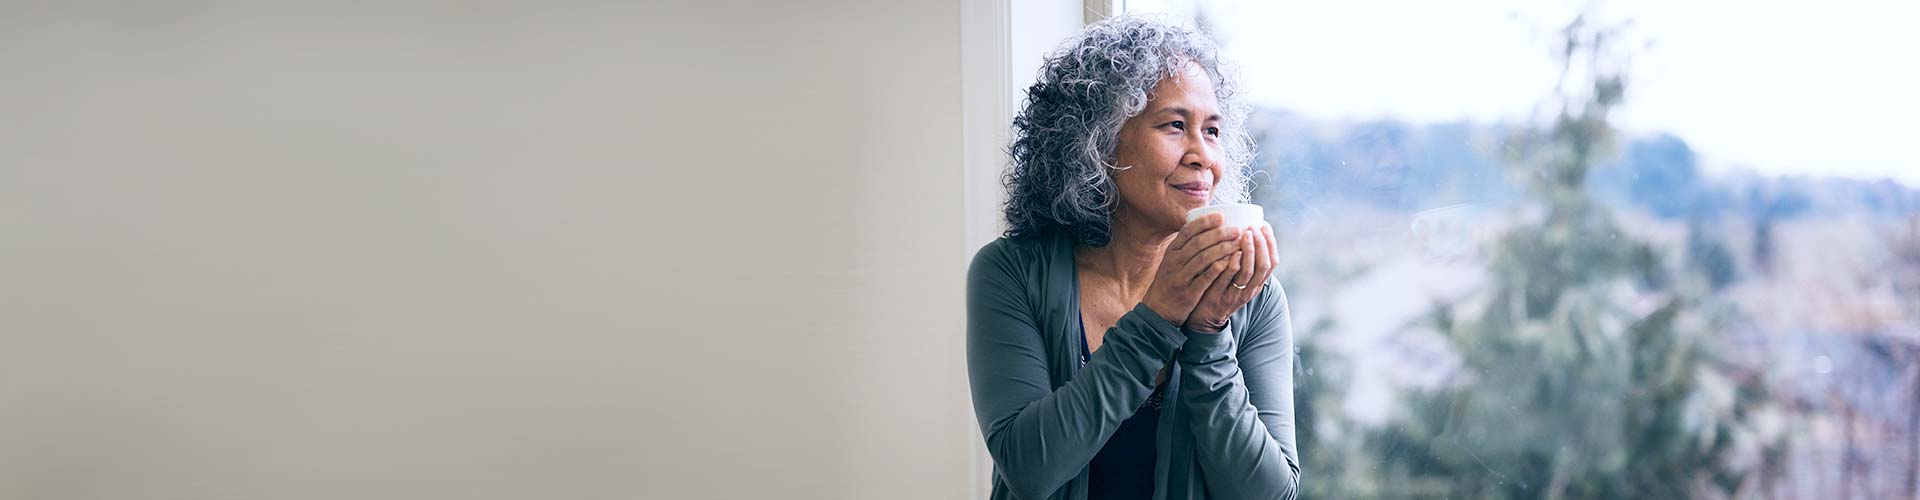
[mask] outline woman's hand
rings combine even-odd
[[[1162,257],[1154,279],[1142,302],[1173,325],[1185,324],[1208,287],[1231,268],[1229,257],[1241,248],[1235,241],[1245,239],[1242,232],[1223,226],[1224,215],[1216,213],[1198,218],[1185,224]]]
[[[1237,253],[1228,259],[1231,263],[1227,272],[1220,273],[1206,290],[1184,325],[1187,329],[1204,333],[1218,333],[1226,327],[1231,314],[1243,307],[1262,290],[1277,260],[1276,247],[1270,225],[1263,222],[1247,229],[1237,240]]]

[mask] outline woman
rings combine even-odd
[[[1271,228],[1263,223],[1248,231],[1224,226],[1218,215],[1185,221],[1185,212],[1212,203],[1245,202],[1251,141],[1242,127],[1246,114],[1210,43],[1190,31],[1139,17],[1124,16],[1097,23],[1049,56],[1016,121],[1006,214],[1009,231],[974,257],[968,276],[968,357],[975,411],[995,465],[993,499],[1244,499],[1293,497],[1299,480],[1292,406],[1292,341],[1284,293],[1270,277],[1275,258]]]

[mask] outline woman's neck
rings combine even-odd
[[[1107,245],[1100,247],[1090,247],[1083,245],[1075,245],[1075,260],[1080,269],[1092,272],[1112,281],[1129,297],[1143,296],[1145,291],[1151,284],[1160,262],[1177,231],[1156,230],[1129,217],[1116,210],[1111,225],[1111,238]]]

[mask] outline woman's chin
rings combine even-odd
[[[1184,227],[1187,222],[1186,213],[1194,208],[1198,208],[1198,205],[1192,206],[1187,206],[1183,204],[1178,209],[1167,214],[1163,218],[1173,231],[1177,231]]]
[[[1183,221],[1186,213],[1192,210],[1207,206],[1210,202],[1210,199],[1188,197],[1180,200],[1178,204],[1179,215]]]

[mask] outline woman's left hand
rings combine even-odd
[[[1196,308],[1188,317],[1184,326],[1188,329],[1204,333],[1218,333],[1226,327],[1230,316],[1251,301],[1263,288],[1277,260],[1276,246],[1270,225],[1263,222],[1247,229],[1240,241],[1241,249],[1227,271],[1222,273],[1203,294]]]

